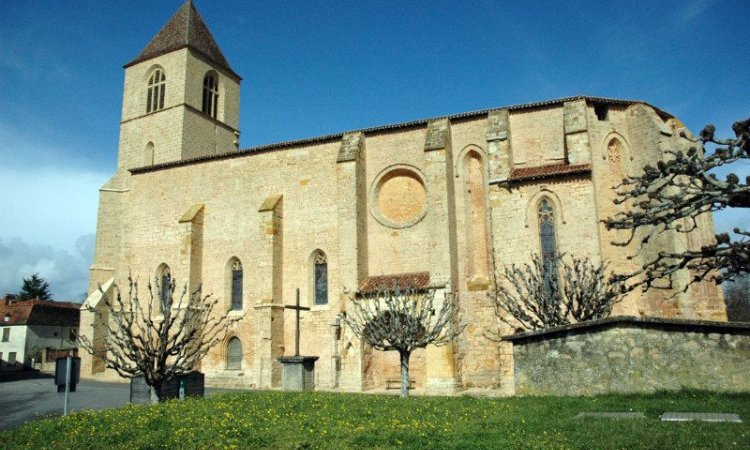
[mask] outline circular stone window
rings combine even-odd
[[[376,178],[371,191],[370,209],[374,217],[383,225],[394,228],[403,228],[411,226],[419,222],[426,215],[426,193],[423,178],[416,168],[409,166],[393,166],[386,169]]]

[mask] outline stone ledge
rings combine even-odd
[[[724,322],[700,320],[626,316],[618,316],[540,330],[522,332],[502,337],[502,340],[513,342],[520,342],[546,339],[584,333],[622,326],[631,326],[639,328],[646,328],[688,332],[745,334],[750,335],[750,323],[738,322]]]

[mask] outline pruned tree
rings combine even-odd
[[[726,307],[727,317],[729,321],[750,322],[750,275],[744,274],[737,277],[731,282],[727,282],[724,286],[724,298]]]
[[[44,278],[38,276],[38,273],[34,273],[28,278],[24,278],[23,281],[22,287],[18,295],[18,300],[30,300],[34,299],[45,300],[51,300],[52,296],[49,290],[49,286],[48,282],[44,280]]]
[[[621,282],[611,282],[607,263],[594,264],[587,258],[567,257],[559,253],[547,259],[533,253],[530,263],[519,265],[514,264],[505,267],[503,281],[495,277],[494,287],[489,294],[498,318],[515,329],[533,330],[604,318],[611,314],[613,306],[622,299],[625,293]],[[499,331],[495,337],[499,338]]]
[[[358,294],[349,302],[354,308],[344,319],[355,335],[374,348],[381,351],[398,351],[400,357],[401,397],[409,397],[409,364],[411,355],[414,350],[432,345],[438,346],[450,343],[466,328],[458,322],[456,300],[446,293],[442,301],[436,301],[437,287],[417,288],[394,285],[390,288],[381,287],[372,291]]]
[[[217,311],[218,298],[211,295],[202,295],[200,288],[190,294],[186,286],[175,302],[175,283],[170,277],[168,286],[162,286],[157,280],[147,286],[148,294],[145,300],[141,298],[137,282],[128,276],[128,293],[125,301],[119,286],[115,285],[112,298],[103,294],[104,309],[100,310],[89,308],[106,327],[107,334],[103,339],[105,352],[98,351],[100,347],[83,335],[78,336],[79,345],[96,358],[102,359],[107,367],[114,370],[121,376],[127,378],[142,376],[151,388],[153,403],[163,401],[162,386],[171,379],[194,369],[206,353],[215,345],[224,339],[229,326],[242,317],[229,317],[227,312]]]
[[[743,181],[732,172],[722,181],[715,174],[716,169],[750,159],[750,119],[733,123],[734,139],[720,139],[715,136],[715,126],[707,125],[687,152],[667,151],[668,159],[643,168],[642,174],[625,178],[617,188],[616,204],[624,205],[621,212],[603,221],[608,229],[629,230],[628,238],[613,245],[626,246],[635,240],[640,244],[639,251],[655,236],[667,232],[689,233],[698,228],[700,215],[729,208],[750,208],[750,176]],[[716,242],[704,245],[699,249],[690,249],[680,252],[661,251],[645,262],[642,268],[632,273],[621,275],[621,279],[629,280],[629,290],[640,285],[645,289],[655,287],[654,283],[659,280],[667,282],[666,286],[672,287],[672,275],[683,268],[691,271],[691,282],[706,280],[718,283],[750,272],[750,230],[735,228],[734,233],[739,237],[734,239],[726,233],[716,235]]]

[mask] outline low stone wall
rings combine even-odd
[[[633,393],[690,388],[720,391],[750,391],[750,323],[738,323],[627,317],[615,317],[540,331],[520,333],[503,338],[513,344],[515,387],[516,394],[587,395],[611,392]]]

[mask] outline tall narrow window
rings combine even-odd
[[[465,168],[465,219],[466,241],[468,256],[468,275],[471,277],[488,275],[489,271],[487,234],[485,203],[485,192],[483,164],[480,155],[475,151],[470,151],[464,160]]]
[[[548,198],[542,198],[539,204],[538,209],[539,231],[540,237],[542,258],[545,263],[552,260],[555,256],[557,251],[556,246],[555,224],[554,211]]]
[[[328,289],[327,266],[327,260],[326,256],[323,252],[319,251],[315,254],[313,261],[313,271],[314,293],[314,305],[324,305],[328,304]]]
[[[237,337],[234,337],[229,340],[227,347],[226,366],[228,370],[240,370],[242,366],[242,345],[240,341]]]
[[[203,89],[203,94],[202,111],[211,117],[216,118],[218,106],[218,75],[214,72],[209,72],[204,76]]]
[[[149,78],[147,94],[147,113],[155,112],[164,108],[165,88],[165,73],[160,69],[155,69]]]
[[[557,251],[556,247],[555,224],[554,211],[550,203],[549,199],[543,197],[538,206],[539,232],[540,236],[542,259],[542,267],[544,283],[543,287],[546,294],[550,296],[557,292],[556,285],[557,268],[556,267],[556,255]]]
[[[243,306],[243,271],[241,262],[237,259],[234,259],[231,269],[231,310],[242,310]]]
[[[170,270],[168,266],[164,266],[160,274],[160,306],[162,312],[168,310],[170,306],[173,287],[172,284],[172,279]]]

